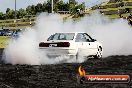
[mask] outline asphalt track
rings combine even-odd
[[[120,84],[122,83],[114,84],[111,83],[107,84],[97,84],[99,83],[93,84],[78,84],[77,81],[76,76],[78,72],[78,68],[80,65],[80,64],[74,63],[68,64],[66,63],[54,65],[42,65],[38,66],[24,65],[19,65],[3,64],[1,61],[0,66],[0,88],[132,88],[132,81],[126,84]],[[127,74],[131,76],[132,78],[132,55],[128,55],[130,56],[111,56],[100,60],[96,59],[87,60],[87,61],[81,64],[83,66],[87,73],[88,74]],[[0,60],[2,56],[3,49],[0,49]]]

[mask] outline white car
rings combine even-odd
[[[102,44],[98,42],[94,39],[91,38],[87,33],[77,32],[75,33],[56,33],[50,36],[47,40],[48,41],[42,42],[40,42],[39,45],[39,50],[40,48],[43,52],[43,50],[45,51],[47,56],[51,57],[64,55],[71,56],[75,56],[77,60],[79,57],[80,56],[87,57],[102,58],[102,50],[103,52]]]

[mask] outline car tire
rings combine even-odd
[[[102,47],[99,47],[97,53],[94,57],[96,59],[101,59],[102,57]]]

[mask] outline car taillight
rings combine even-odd
[[[39,47],[49,47],[49,44],[47,43],[41,42],[40,44],[39,42]]]
[[[70,43],[68,42],[61,42],[59,43],[58,43],[57,47],[69,47],[70,45]]]
[[[63,42],[51,43],[47,43],[41,42],[40,44],[39,42],[39,47],[70,47],[70,43],[68,42]]]

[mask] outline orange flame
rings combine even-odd
[[[79,74],[81,76],[85,76],[86,74],[85,70],[81,67],[83,66],[79,66],[79,70],[78,68]]]

